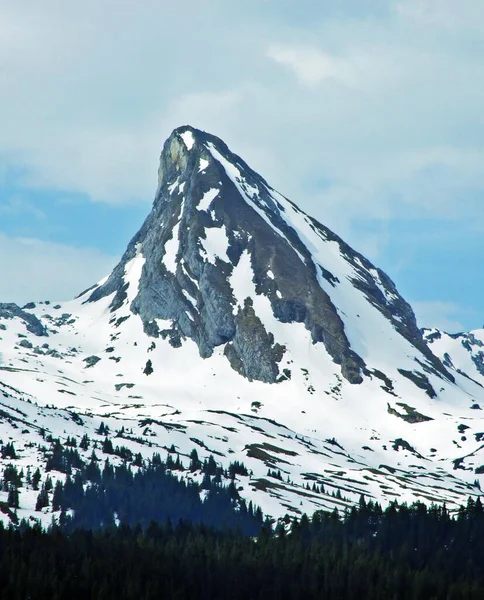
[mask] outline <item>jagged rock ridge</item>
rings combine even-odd
[[[174,131],[165,144],[160,159],[159,182],[153,208],[140,230],[131,241],[123,257],[108,279],[90,294],[88,301],[93,302],[115,293],[110,308],[114,311],[129,299],[132,312],[141,316],[146,334],[155,337],[168,337],[175,347],[185,338],[196,340],[201,357],[210,357],[217,346],[223,346],[232,367],[248,378],[273,383],[281,376],[279,364],[285,349],[264,326],[247,298],[236,299],[230,282],[245,254],[250,261],[256,293],[268,297],[274,317],[282,323],[302,322],[310,332],[313,343],[322,343],[347,380],[357,385],[368,372],[364,359],[350,345],[341,316],[323,284],[335,287],[340,283],[338,277],[318,261],[291,221],[289,210],[300,218],[319,240],[319,245],[334,243],[353,271],[353,285],[390,321],[397,331],[422,353],[423,369],[453,379],[440,361],[429,351],[418,330],[412,309],[399,294],[390,278],[321,224],[306,215],[274,190],[221,140],[207,133],[185,126]],[[137,289],[129,289],[128,271],[142,266]],[[170,321],[172,325],[160,327],[158,321]]]

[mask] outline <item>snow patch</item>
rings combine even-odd
[[[141,277],[143,266],[146,260],[142,253],[141,243],[136,244],[136,252],[135,257],[126,263],[124,274],[124,280],[126,284],[128,284],[126,304],[130,305],[137,296],[139,289],[139,284]]]
[[[197,207],[197,210],[202,211],[207,211],[211,203],[220,191],[216,188],[212,188],[204,193]]]
[[[192,306],[196,306],[197,301],[196,300],[193,296],[191,296],[187,290],[183,288],[182,287],[182,292],[185,297]]]
[[[188,130],[186,130],[179,135],[182,139],[185,145],[189,151],[191,150],[195,142],[192,132]]]
[[[199,168],[198,172],[200,173],[204,171],[209,165],[209,161],[205,159],[201,158],[200,159],[199,164]]]
[[[370,269],[369,271],[373,277],[374,278],[374,282],[375,284],[382,293],[384,297],[387,301],[391,301],[396,299],[396,296],[385,288],[381,281],[380,275],[376,269]]]
[[[174,274],[176,273],[178,248],[179,248],[179,242],[178,238],[179,232],[179,224],[178,222],[172,231],[172,238],[168,240],[165,244],[165,253],[163,257],[162,261],[168,271],[172,272]]]
[[[255,200],[258,199],[259,191],[257,187],[249,185],[242,176],[238,168],[227,160],[214,146],[212,143],[208,143],[208,147],[212,155],[223,167],[227,175],[235,185],[239,192],[246,201],[257,213],[277,234],[283,238],[299,257],[301,261],[305,264],[305,260],[301,253],[294,247],[284,234],[269,218],[267,212],[260,208]]]
[[[201,241],[207,261],[215,264],[216,256],[225,262],[230,262],[230,261],[227,255],[227,250],[229,245],[229,241],[226,232],[225,224],[218,228],[206,228],[205,231],[206,239],[201,239]]]
[[[184,272],[189,279],[194,283],[197,288],[199,288],[199,285],[197,280],[191,275],[190,274],[184,262],[181,263]]]
[[[179,178],[177,178],[174,183],[168,186],[168,190],[171,196],[173,193],[177,187],[179,182]]]
[[[179,246],[179,231],[181,215],[183,215],[184,201],[182,201],[179,214],[179,220],[172,230],[172,237],[165,244],[165,253],[163,257],[162,262],[168,270],[174,274],[176,273],[177,262],[177,258]]]

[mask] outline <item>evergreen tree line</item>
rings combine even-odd
[[[146,527],[122,525],[95,530],[66,532],[56,525],[48,532],[22,523],[18,529],[0,527],[0,598],[42,600],[46,598],[113,600],[152,600],[162,598],[200,600],[313,600],[481,600],[484,596],[484,513],[481,502],[470,500],[453,519],[445,508],[416,503],[410,506],[393,503],[384,510],[376,503],[366,503],[362,497],[359,505],[341,517],[336,513],[317,513],[311,518],[304,516],[285,527],[279,525],[274,532],[266,522],[257,538],[232,531],[223,531],[179,520],[175,527],[170,521],[160,524],[152,523]]]
[[[64,444],[49,435],[50,449],[45,448],[47,476],[44,481],[38,468],[32,474],[28,468],[26,476],[11,463],[4,468],[2,486],[8,493],[7,507],[2,508],[15,523],[18,517],[10,510],[21,507],[20,490],[25,485],[39,491],[35,507],[38,512],[50,506],[54,512],[60,511],[59,522],[64,530],[95,529],[121,523],[146,527],[151,521],[163,522],[169,519],[175,524],[182,519],[195,523],[202,523],[220,528],[236,528],[249,535],[258,535],[263,522],[262,510],[241,499],[235,484],[236,475],[249,475],[244,463],[233,461],[226,470],[210,455],[208,459],[201,461],[195,448],[190,452],[188,468],[184,465],[174,446],[170,448],[165,462],[156,453],[148,460],[124,446],[114,446],[108,436],[109,430],[101,423],[102,432],[106,437],[96,449],[107,456],[104,460],[97,455],[94,446],[88,461],[84,460],[78,452],[75,438],[68,437]],[[201,483],[179,479],[181,472],[202,473]],[[53,470],[66,475],[65,482],[58,479],[54,485],[50,474]],[[91,447],[91,440],[85,434],[79,445],[85,451]],[[120,457],[123,462],[117,467],[110,462],[109,455]],[[7,449],[15,456],[13,444]]]
[[[63,484],[59,479],[53,488],[52,509],[60,512],[59,523],[64,530],[72,531],[76,529],[94,529],[111,526],[118,523],[145,528],[153,521],[163,523],[168,519],[175,524],[180,520],[203,524],[224,529],[237,529],[248,535],[257,535],[263,523],[263,516],[260,508],[247,504],[240,496],[233,479],[228,485],[223,485],[222,470],[211,458],[200,465],[204,475],[201,484],[179,479],[173,469],[184,468],[179,458],[171,465],[170,460],[163,462],[158,453],[135,471],[126,463],[114,467],[107,458],[100,467],[95,455],[84,469],[77,470],[74,476],[68,476]],[[194,460],[198,460],[195,450],[192,454],[191,465],[194,471]]]

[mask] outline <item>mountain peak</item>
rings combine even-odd
[[[196,128],[189,125],[184,125],[174,129],[163,145],[162,156],[165,156],[166,160],[175,160],[180,154],[187,155],[202,150],[204,145],[211,144],[225,151],[228,149],[224,142],[219,138],[202,130]]]
[[[87,299],[92,302],[114,293],[110,307],[113,312],[126,309],[140,316],[147,335],[168,339],[175,348],[188,339],[195,341],[202,357],[209,357],[219,347],[232,367],[246,378],[272,383],[286,379],[292,359],[287,340],[292,334],[290,324],[303,324],[313,345],[321,345],[349,382],[358,384],[372,375],[365,335],[372,336],[372,320],[390,336],[397,331],[418,354],[418,376],[408,375],[423,388],[432,388],[427,379],[427,371],[448,378],[452,377],[423,341],[410,306],[403,300],[390,279],[331,232],[273,189],[219,138],[189,126],[183,126],[174,130],[164,145],[160,160],[159,181],[152,211],[129,245],[121,261],[106,282],[96,288]],[[365,326],[358,322],[357,306],[367,314]],[[408,364],[402,371],[412,373]]]
[[[173,131],[160,154],[160,180],[151,211],[110,276],[71,302],[0,306],[0,366],[4,438],[18,441],[24,466],[44,465],[46,432],[56,441],[76,432],[78,448],[85,434],[102,446],[104,422],[148,458],[154,451],[188,456],[195,443],[203,461],[215,456],[225,470],[233,460],[247,462],[250,474],[240,487],[246,500],[264,503],[269,514],[349,507],[361,498],[447,501],[455,506],[466,495],[479,493],[472,481],[482,470],[482,419],[478,416],[484,406],[484,332],[449,336],[432,330],[424,342],[412,310],[389,277],[331,231],[280,194],[216,137],[185,125]],[[308,491],[308,480],[326,489]],[[276,479],[267,468],[284,474]]]
[[[190,156],[191,151],[200,144],[200,139],[202,132],[189,126],[183,126],[175,129],[166,141],[164,145],[160,159],[160,163],[158,175],[158,187],[162,186],[166,178],[172,178],[173,174],[178,174],[186,169]]]
[[[172,140],[181,139],[185,146],[187,151],[190,151],[199,144],[203,143],[208,138],[221,142],[222,141],[207,133],[190,125],[185,125],[175,128],[167,140],[168,145]]]

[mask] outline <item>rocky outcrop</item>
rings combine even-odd
[[[236,328],[232,341],[226,344],[224,351],[232,367],[241,374],[251,380],[258,380],[270,383],[275,382],[279,374],[278,364],[281,360],[285,350],[284,346],[274,342],[274,335],[266,331],[263,324],[254,311],[253,303],[250,298],[245,298],[244,307],[239,309],[235,319]]]
[[[85,358],[84,361],[86,364],[86,368],[89,368],[95,366],[101,359],[100,357],[93,355],[90,356]]]
[[[18,318],[22,320],[29,332],[37,336],[47,336],[48,334],[46,329],[39,319],[34,315],[27,312],[14,303],[0,303],[0,319],[9,319]]]

